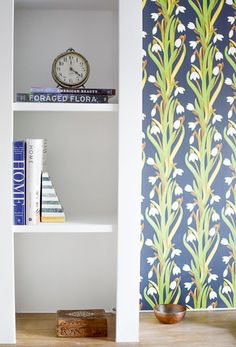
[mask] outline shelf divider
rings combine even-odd
[[[40,111],[73,112],[118,112],[118,104],[112,104],[108,103],[102,104],[93,104],[71,103],[30,103],[24,102],[22,103],[18,102],[14,102],[13,105],[13,111],[20,111],[24,112],[29,111]]]
[[[41,223],[37,225],[13,225],[13,230],[14,234],[18,234],[35,233],[65,233],[63,234],[72,233],[109,233],[113,232],[115,224],[85,223],[67,222],[65,223]]]

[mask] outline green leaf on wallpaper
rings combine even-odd
[[[233,219],[232,216],[230,221],[229,218],[226,218],[225,213],[225,209],[223,209],[222,212],[222,217],[224,221],[233,235],[235,232],[235,224]]]
[[[228,53],[228,47],[226,47],[225,50],[225,54],[226,58],[232,67],[235,72],[236,70],[236,64],[229,54]]]
[[[199,308],[206,308],[207,306],[207,302],[210,291],[210,289],[206,284],[206,287],[202,290],[198,299],[199,301]]]
[[[201,186],[201,178],[199,176],[199,171],[197,171],[189,161],[188,158],[188,154],[187,152],[185,156],[186,164],[187,166],[192,173],[199,187]]]
[[[212,259],[215,254],[216,251],[218,247],[220,242],[220,238],[219,234],[217,234],[215,244],[212,250],[206,260],[207,267],[208,266],[209,266]]]
[[[208,100],[208,104],[209,104],[210,96],[211,98],[212,91],[214,87],[216,79],[214,78],[212,78],[209,82],[207,86],[206,95],[206,99]]]
[[[160,80],[157,81],[161,84],[159,85],[163,85],[163,76],[165,76],[165,71],[159,60],[157,58],[152,51],[152,46],[150,43],[148,46],[148,53],[151,58],[158,68],[160,76]]]
[[[173,128],[174,111],[177,103],[177,101],[172,97],[171,96],[165,106],[164,113],[164,122],[163,127],[165,131],[165,133],[163,130],[163,136],[165,136],[165,141],[167,141],[167,127],[169,124],[170,122],[172,125],[172,130]]]
[[[145,211],[145,216],[147,220],[157,234],[158,234],[158,227],[149,215],[149,211],[148,206]]]
[[[212,124],[209,124],[207,128],[207,130],[205,136],[205,140],[204,138],[206,146],[207,160],[210,160],[212,146],[214,138],[215,129],[216,128],[210,125]]]
[[[222,290],[223,288],[221,285],[219,288],[219,295],[222,300],[228,308],[233,307],[233,304],[231,299],[229,295],[228,298],[230,299],[228,299],[222,294]]]
[[[236,86],[236,75],[234,74],[232,75],[233,85]]]
[[[211,18],[213,9],[214,9],[217,4],[217,1],[210,1],[209,6],[207,11],[208,17],[209,18]]]
[[[236,168],[236,158],[234,154],[232,154],[231,157],[231,167]]]
[[[220,152],[219,155],[219,159],[216,167],[214,171],[213,171],[209,180],[208,186],[211,187],[211,186],[215,179],[217,175],[218,174],[222,164],[222,156]]]
[[[216,10],[210,22],[212,28],[213,26],[214,28],[214,25],[222,10],[224,4],[224,0],[221,0],[219,4],[217,4]],[[211,2],[213,2],[212,0]]]
[[[199,199],[200,199],[202,193],[201,186],[199,187],[194,179],[193,184],[193,190],[198,200]]]
[[[151,43],[148,48],[148,53],[151,58],[156,65],[158,66],[158,70],[156,72],[156,79],[160,88],[163,90],[165,90],[165,84],[163,82],[162,76],[164,73],[163,69],[160,62],[152,52],[151,47]]]
[[[175,26],[176,20],[172,15],[169,19],[165,28],[164,37],[162,37],[163,45],[166,48],[164,49],[168,49],[169,43],[169,38],[171,34],[171,26],[173,31],[174,30],[175,33],[174,27],[173,29],[174,24]]]
[[[193,2],[195,1],[189,0],[189,3],[192,7],[196,13],[200,21],[200,27],[204,27],[205,21],[204,22],[204,17],[201,12],[201,8],[200,10],[195,3]]]
[[[147,134],[148,138],[153,145],[156,149],[157,150],[156,154],[157,154],[155,158],[156,162],[156,163],[160,165],[162,156],[163,156],[163,152],[159,144],[154,138],[151,134],[150,129],[150,124],[147,128]]]
[[[203,256],[206,260],[207,258],[207,256],[210,251],[210,250],[213,245],[215,241],[215,238],[208,238],[207,240],[206,238],[205,245],[203,252]]]
[[[198,115],[202,112],[201,106],[203,105],[200,106],[199,102],[197,98],[195,98],[194,102],[194,106],[195,112],[194,113]]]
[[[195,19],[196,25],[196,30],[195,28],[196,32],[197,33],[198,33],[200,37],[204,37],[204,29],[203,31],[200,23],[200,22],[198,18]]]
[[[234,233],[230,233],[229,236],[229,243],[231,246],[232,244],[235,252],[236,252],[236,241],[235,237],[231,236],[236,234]]]
[[[169,39],[168,43],[169,47],[169,65],[170,71],[172,67],[174,62],[175,62],[176,56],[177,58],[178,49],[175,49],[175,37],[177,24],[177,20],[172,20],[171,25],[169,29],[167,35],[168,33]]]
[[[213,107],[213,105],[221,90],[224,82],[224,76],[222,72],[220,74],[220,82],[219,82],[217,87],[210,100],[209,106],[212,107]]]
[[[165,288],[166,286],[166,291],[169,291],[170,285],[170,281],[171,267],[173,267],[173,265],[171,261],[169,260],[171,259],[167,259],[167,260],[164,265],[162,273],[161,278],[163,281]]]
[[[147,288],[144,288],[144,297],[145,299],[152,308],[157,304],[152,300],[150,298],[147,294]]]
[[[179,137],[178,138],[177,143],[174,143],[174,140],[172,146],[173,146],[173,150],[171,147],[172,151],[170,157],[171,161],[173,161],[178,152],[179,151],[184,139],[185,135],[185,131],[184,127],[181,127],[179,131],[181,132]],[[172,139],[175,140],[177,139]]]
[[[236,154],[236,146],[231,139],[227,134],[227,128],[225,128],[224,131],[224,137],[227,142],[232,149],[234,154],[235,152]],[[230,121],[229,124],[233,126],[236,130],[236,124],[232,121]]]
[[[199,272],[199,268],[196,267],[198,267],[197,263],[196,265],[193,259],[191,259],[190,264],[191,269],[193,273],[195,273]]]
[[[173,302],[174,304],[178,304],[180,299],[181,293],[181,288],[179,285],[177,288],[177,294],[175,300]]]
[[[142,85],[142,89],[143,89],[146,83],[147,79],[147,72],[145,68],[143,71]]]
[[[187,77],[187,81],[189,85],[193,90],[197,97],[199,102],[202,102],[203,99],[202,96],[195,85],[190,79],[190,73],[188,70]]]
[[[183,216],[183,210],[181,207],[180,212],[180,214],[174,226],[173,226],[169,236],[169,243],[172,240],[178,229],[182,220]]]
[[[175,67],[171,76],[171,80],[173,81],[177,74],[184,61],[186,54],[186,46],[183,46],[183,51],[180,58],[177,63]]]
[[[202,4],[203,4],[202,8],[202,12],[204,15],[205,23],[207,22],[208,16],[208,0],[202,0]],[[214,0],[210,2],[216,1]]]
[[[183,242],[185,247],[189,252],[192,256],[195,261],[196,265],[198,264],[198,261],[196,261],[197,259],[196,255],[197,255],[190,245],[188,243],[186,240],[186,239],[187,238],[185,234],[183,237]]]
[[[203,169],[204,171],[203,176],[204,174],[204,182],[209,182],[209,177],[212,176],[212,171],[214,167],[214,166],[217,162],[217,157],[211,157],[209,151],[207,154],[207,158],[206,160],[207,164],[205,168]],[[210,186],[212,185],[208,184],[208,188],[212,187]]]
[[[159,288],[157,283],[151,280],[148,282],[155,288],[157,292],[159,292]]]

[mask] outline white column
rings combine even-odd
[[[15,313],[14,290],[14,259],[12,225],[12,115],[13,65],[13,0],[0,1],[0,61],[1,71],[0,94],[0,344],[15,343]]]
[[[141,206],[141,121],[142,99],[141,79],[142,77],[141,69],[142,39],[142,13],[140,0],[120,0],[119,3],[119,165],[118,210],[118,234],[117,277],[117,306],[116,341],[121,342],[134,342],[139,340],[139,286],[140,264],[140,222]]]

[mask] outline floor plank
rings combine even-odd
[[[73,347],[77,346],[86,347],[113,347],[117,346],[138,347],[164,347],[168,346],[181,347],[236,347],[236,310],[231,310],[227,311],[197,311],[188,311],[185,318],[181,323],[170,325],[165,325],[158,322],[152,312],[140,314],[140,343],[124,343],[120,344],[114,342],[115,330],[115,315],[111,313],[107,314],[108,324],[108,338],[57,338],[55,335],[55,314],[17,314],[17,344],[12,346],[23,347]],[[0,345],[6,347],[11,345]]]

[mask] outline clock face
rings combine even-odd
[[[76,88],[82,85],[87,81],[89,73],[89,65],[86,59],[80,54],[71,49],[69,52],[64,53],[60,55],[54,60],[52,68],[52,75],[55,81],[60,85],[64,87]]]

